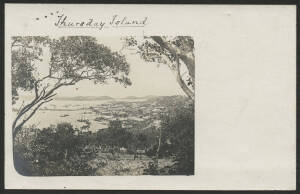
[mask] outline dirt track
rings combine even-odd
[[[95,171],[95,176],[105,176],[124,175],[124,176],[128,175],[130,176],[143,175],[144,169],[148,168],[148,164],[151,160],[152,159],[144,155],[140,155],[139,158],[138,158],[134,160],[134,155],[128,154],[120,154],[115,156],[111,156],[113,155],[109,153],[98,153],[97,158],[93,160],[89,163],[93,168],[97,168],[96,173]],[[170,159],[159,159],[159,168],[161,168],[165,166],[172,165],[172,160]]]

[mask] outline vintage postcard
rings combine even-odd
[[[295,189],[296,168],[296,6],[288,5],[248,5],[240,6],[218,5],[165,5],[37,4],[5,4],[5,185],[6,189],[139,189],[198,190]]]

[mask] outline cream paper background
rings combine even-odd
[[[279,189],[295,189],[296,169],[296,6],[278,5],[81,5],[35,4],[5,4],[5,135],[5,189],[28,189],[183,189],[212,190]],[[84,35],[107,36],[144,35],[192,35],[195,40],[196,72],[195,155],[195,176],[121,176],[85,177],[25,177],[18,174],[14,169],[12,159],[11,125],[10,46],[10,37],[14,35]],[[141,17],[148,16],[148,23],[145,28],[112,28],[101,31],[94,29],[61,29],[54,27],[52,19],[42,22],[37,22],[32,18],[39,17],[58,9],[75,19],[91,17],[98,18],[109,18],[116,14],[131,17]]]

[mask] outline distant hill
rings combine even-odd
[[[177,95],[171,96],[160,96],[152,95],[148,95],[146,96],[139,97],[135,96],[129,96],[122,98],[115,98],[108,96],[76,96],[72,97],[58,96],[54,97],[55,100],[62,101],[93,101],[110,100],[144,100],[160,100],[164,99],[164,100],[176,98],[182,98],[185,96],[175,96]],[[20,99],[23,100],[30,100],[34,99],[34,96],[20,96]]]
[[[185,101],[189,100],[187,96],[181,95],[173,95],[171,96],[158,96],[147,99],[148,101],[152,101],[155,102],[153,101],[160,103],[167,104],[171,103],[175,103],[175,104],[180,101]]]
[[[76,96],[74,97],[55,97],[55,100],[61,100],[76,101],[96,101],[100,100],[98,101],[103,100],[113,100],[115,99],[109,96]]]
[[[158,96],[152,95],[149,95],[140,97],[134,96],[128,96],[120,99],[146,99],[155,98]]]
[[[125,97],[120,99],[138,99],[140,97],[132,96],[129,96]]]
[[[153,98],[157,98],[159,96],[152,95],[148,95],[143,97],[144,98],[150,99]]]

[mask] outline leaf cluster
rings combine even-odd
[[[106,83],[107,79],[112,79],[116,82],[123,84],[125,86],[130,85],[131,83],[128,77],[129,71],[129,65],[126,61],[125,57],[116,52],[112,52],[109,48],[101,44],[97,43],[96,38],[88,36],[70,36],[66,37],[62,37],[56,40],[57,39],[52,40],[50,47],[51,57],[50,62],[51,74],[56,76],[58,78],[67,80],[70,79],[74,79],[81,80],[85,79],[92,80],[96,83],[100,83],[101,84]]]
[[[36,81],[36,77],[34,75],[34,71],[36,70],[35,65],[37,61],[42,61],[43,50],[42,48],[48,45],[50,40],[48,37],[30,36],[20,37],[22,36],[12,36],[11,53],[11,62],[12,84],[12,97],[13,105],[18,99],[18,88],[25,91],[29,91],[34,88],[34,82]]]
[[[84,134],[79,135],[75,135],[75,130],[70,123],[62,123],[38,130],[36,137],[32,137],[29,148],[20,143],[15,143],[14,154],[15,166],[20,173],[25,175],[46,176],[66,176],[70,175],[74,176],[79,175],[91,175],[94,171],[87,163],[94,155],[84,153],[84,148],[89,142],[84,140]]]

